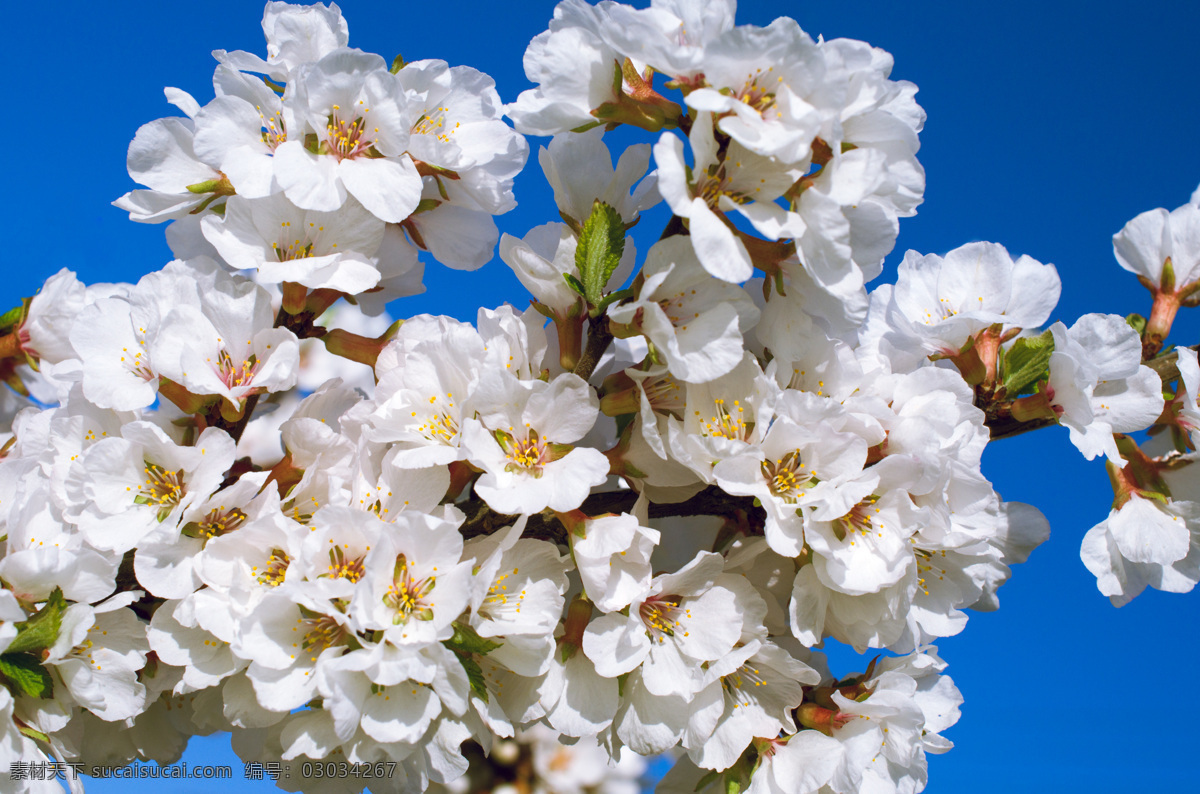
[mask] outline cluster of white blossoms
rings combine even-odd
[[[533,88],[505,107],[485,74],[437,61],[393,62],[348,47],[348,27],[337,7],[267,4],[267,58],[221,50],[208,105],[172,88],[166,96],[186,115],[145,124],[129,148],[129,173],[144,186],[115,202],[137,221],[165,222],[177,260],[135,283],[86,286],[65,269],[0,322],[4,442],[0,455],[0,765],[36,758],[96,766],[179,759],[189,736],[227,730],[244,761],[284,764],[280,787],[310,791],[392,790],[635,791],[641,756],[673,751],[679,759],[661,790],[795,794],[921,791],[928,753],[944,752],[962,700],[933,644],[964,629],[968,610],[996,609],[998,588],[1050,531],[1035,507],[1001,500],[979,468],[988,440],[1056,423],[1088,459],[1105,455],[1118,494],[1111,517],[1084,538],[1084,561],[1117,603],[1149,586],[1183,592],[1200,580],[1200,503],[1173,499],[1164,478],[1191,461],[1200,438],[1200,369],[1193,351],[1158,355],[1177,308],[1200,302],[1200,205],[1139,215],[1115,240],[1117,258],[1155,293],[1150,319],[1094,315],[1044,329],[1061,291],[1055,268],[989,243],[970,243],[943,256],[907,253],[894,283],[867,290],[925,189],[916,139],[924,118],[912,84],[890,80],[891,56],[857,40],[814,40],[788,18],[764,28],[734,25],[734,0],[654,0],[648,9],[564,0],[524,56]],[[530,308],[480,308],[476,324],[422,314],[391,324],[383,304],[422,289],[418,250],[459,269],[486,263],[498,251],[533,297]],[[521,133],[554,136],[538,157],[563,219],[502,239],[491,216],[507,211],[528,148]],[[660,240],[639,256],[626,232],[662,199],[673,213]],[[829,639],[881,655],[856,672],[834,674],[816,649]],[[1150,458],[1128,433],[1169,425],[1175,450]],[[621,124],[658,136],[613,157],[602,134]],[[316,759],[388,774],[313,777]],[[468,764],[492,756],[493,777]],[[58,784],[13,780],[20,791]]]

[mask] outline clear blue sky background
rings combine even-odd
[[[780,14],[792,15],[814,36],[862,38],[895,54],[897,78],[915,81],[929,118],[920,155],[928,176],[927,199],[916,218],[905,220],[884,278],[890,280],[904,249],[940,253],[972,240],[990,240],[1058,266],[1065,288],[1056,316],[1070,324],[1082,313],[1148,311],[1147,295],[1112,259],[1110,236],[1142,210],[1183,204],[1200,180],[1200,83],[1196,78],[1200,4],[1165,0],[1030,2],[820,2],[743,0],[738,21],[765,24]],[[1120,611],[1110,607],[1077,557],[1080,539],[1109,509],[1111,495],[1102,464],[1083,460],[1057,429],[994,444],[984,470],[1005,498],[1037,504],[1051,520],[1052,538],[1001,592],[1000,612],[973,616],[965,632],[939,645],[966,700],[961,722],[949,732],[957,749],[931,760],[929,792],[1121,792],[1194,790],[1200,692],[1195,685],[1200,591],[1184,596],[1148,592]],[[2,91],[6,115],[7,248],[0,294],[5,309],[64,265],[88,281],[134,280],[170,259],[160,226],[135,226],[107,203],[132,187],[123,154],[138,125],[173,111],[161,98],[164,84],[189,90],[203,103],[211,99],[212,48],[263,50],[260,4],[251,0],[104,3],[70,1],[9,6]],[[349,0],[343,4],[354,47],[413,60],[432,56],[491,73],[506,101],[528,86],[519,65],[527,41],[546,26],[553,3],[466,0],[432,3]],[[428,294],[392,309],[398,316],[430,311],[473,317],[476,308],[463,295],[524,304],[526,297],[498,259],[475,275],[428,269]],[[520,208],[501,220],[501,229],[517,235],[556,216],[548,189],[535,165],[517,185]],[[270,783],[241,781],[241,765],[220,739],[198,740],[186,761],[235,765],[233,791],[268,791]],[[205,784],[94,782],[90,791],[211,791]],[[1184,315],[1175,340],[1196,343],[1200,322]],[[655,217],[637,231],[653,240],[663,221]]]

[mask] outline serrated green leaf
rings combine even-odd
[[[500,647],[500,643],[481,637],[471,626],[458,622],[453,623],[454,633],[452,637],[442,643],[447,647],[456,652],[470,654],[474,653],[486,654]]]
[[[1019,338],[1004,355],[1004,377],[1003,384],[1009,396],[1015,396],[1047,374],[1050,357],[1054,350],[1053,336],[1049,330],[1039,336]]]
[[[458,653],[459,660],[467,674],[471,691],[486,703],[489,701],[489,694],[485,682],[481,667],[474,659],[467,655]]]
[[[583,284],[573,275],[568,273],[564,273],[563,278],[572,290],[581,296],[586,298],[585,290]]]
[[[597,199],[593,205],[592,211],[581,230],[575,260],[584,296],[591,306],[599,306],[603,298],[603,291],[610,277],[620,262],[623,253],[625,239],[624,226],[620,216],[614,208]]]
[[[48,672],[30,653],[6,653],[0,657],[0,675],[11,684],[10,689],[16,693],[47,699],[53,697],[53,682]]]
[[[60,588],[55,587],[41,610],[26,621],[17,624],[18,634],[8,647],[7,653],[39,652],[53,645],[58,638],[62,616],[68,606]]]

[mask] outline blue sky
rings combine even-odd
[[[1058,267],[1065,286],[1055,318],[1071,323],[1082,313],[1148,311],[1147,294],[1112,260],[1111,235],[1142,210],[1182,205],[1200,180],[1200,83],[1195,78],[1200,4],[1174,2],[896,2],[816,3],[743,0],[738,21],[764,24],[785,13],[814,35],[861,38],[894,53],[896,78],[917,82],[928,119],[920,155],[929,179],[925,202],[916,218],[906,219],[883,279],[890,280],[905,249],[940,253],[972,240],[990,240]],[[964,633],[938,646],[966,699],[961,722],[948,733],[957,749],[931,761],[929,792],[1182,790],[1194,783],[1199,693],[1194,685],[1200,591],[1184,596],[1148,592],[1118,611],[1099,595],[1077,555],[1081,536],[1108,513],[1111,495],[1102,464],[1083,460],[1058,429],[996,443],[986,456],[984,472],[1006,498],[1036,504],[1049,516],[1053,536],[1001,591],[1001,611],[973,616]],[[260,4],[247,0],[210,0],[204,3],[96,2],[23,3],[6,10],[9,36],[1,55],[8,78],[0,87],[7,108],[8,252],[0,299],[5,309],[65,265],[88,281],[134,280],[170,259],[160,227],[134,225],[108,202],[133,187],[124,169],[124,151],[138,126],[174,110],[161,98],[164,84],[189,90],[203,103],[211,98],[212,48],[263,50]],[[528,86],[519,65],[526,42],[545,27],[554,3],[466,1],[424,3],[349,0],[341,5],[350,23],[351,46],[412,60],[433,56],[489,72],[507,101]],[[397,316],[429,311],[472,317],[476,307],[457,296],[484,294],[523,305],[526,297],[498,259],[473,275],[429,267],[426,295],[392,309]],[[537,166],[516,183],[520,208],[500,219],[501,229],[518,235],[557,216]],[[217,739],[205,739],[185,759],[194,763],[233,763],[235,790],[268,791],[269,783],[241,782],[241,765]],[[89,786],[95,792],[206,790],[156,781],[122,784],[110,781]],[[1186,313],[1176,325],[1175,341],[1196,342],[1200,323]],[[649,217],[638,231],[649,245],[663,221]]]

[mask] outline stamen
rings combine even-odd
[[[383,597],[383,603],[396,612],[393,620],[394,626],[406,623],[410,617],[419,620],[431,620],[434,615],[432,608],[433,603],[425,600],[435,587],[436,577],[432,576],[422,579],[415,579],[409,571],[408,562],[405,555],[401,554],[396,559],[392,583]]]

